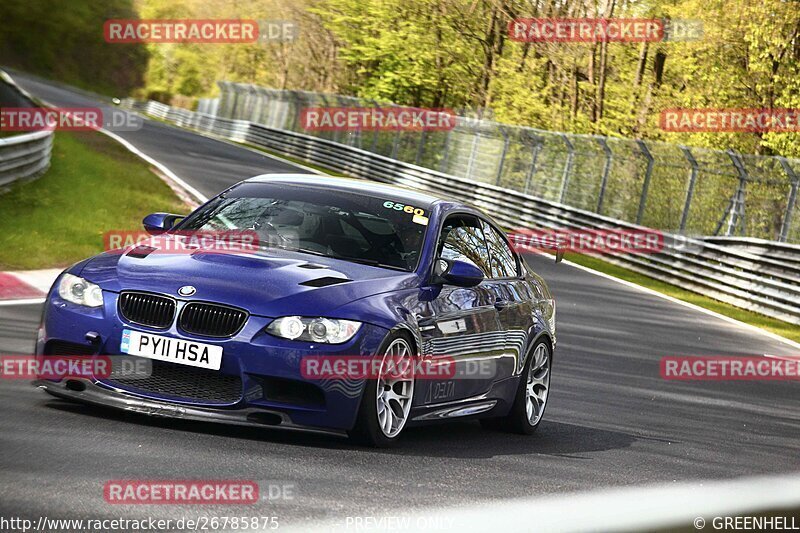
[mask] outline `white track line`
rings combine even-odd
[[[11,306],[27,305],[40,304],[45,302],[46,298],[31,298],[29,299],[7,300],[0,300],[0,307]]]
[[[109,130],[99,127],[98,131],[110,137],[122,145],[132,153],[159,169],[162,173],[181,187],[190,195],[200,202],[205,203],[209,199],[172,171],[165,165],[142,152],[131,143],[118,135]],[[56,108],[58,107],[47,101],[39,98],[38,101],[51,108]],[[30,99],[35,99],[31,95]],[[17,87],[19,86],[14,82]]]
[[[743,329],[761,334],[800,350],[800,343],[799,343],[753,325],[745,323],[727,316],[665,294],[610,275],[564,259],[562,263],[595,275],[605,278],[634,289],[660,298],[693,310],[719,319]],[[550,255],[543,252],[538,252],[542,255]]]
[[[356,523],[354,519],[326,520],[300,528],[290,527],[289,531],[384,532],[395,532],[437,530],[464,533],[492,531],[517,532],[548,531],[555,532],[644,531],[671,528],[682,530],[719,529],[719,517],[752,516],[762,512],[775,511],[775,516],[787,517],[786,528],[800,528],[800,521],[793,510],[800,506],[800,474],[752,477],[724,481],[712,480],[683,483],[611,488],[557,495],[547,495],[507,501],[490,501],[441,509],[416,510],[412,512],[390,511],[383,516],[373,514],[371,523]]]
[[[800,362],[800,355],[796,356],[783,356],[767,354],[763,354],[764,357],[768,358],[781,360],[795,362]]]
[[[154,166],[166,176],[182,188],[191,196],[201,203],[207,202],[208,198],[173,172],[168,167],[142,152],[128,141],[116,134],[105,129],[98,130],[121,144],[132,153]]]
[[[44,269],[24,271],[10,271],[5,273],[13,276],[27,285],[36,289],[46,295],[54,282],[64,269],[57,268],[55,269]]]

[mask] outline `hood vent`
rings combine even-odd
[[[327,266],[317,264],[309,263],[304,263],[306,264],[298,265],[298,268],[309,269],[325,269],[329,267],[325,267]]]
[[[329,277],[323,277],[307,281],[300,283],[300,285],[319,288],[348,282],[353,281],[346,278],[341,278],[333,277],[327,276]]]
[[[157,250],[157,248],[151,246],[145,245],[138,245],[126,254],[128,257],[137,258],[145,258],[153,252]]]

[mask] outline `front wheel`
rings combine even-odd
[[[381,361],[378,375],[367,382],[363,395],[356,425],[349,434],[352,439],[363,444],[376,447],[387,447],[396,443],[409,418],[414,392],[414,366],[416,359],[411,341],[402,333],[391,337],[379,354]]]
[[[544,339],[537,342],[532,349],[521,375],[519,385],[516,392],[514,403],[508,415],[498,418],[482,419],[481,422],[484,427],[491,429],[500,429],[522,434],[530,435],[535,432],[542,420],[546,406],[550,387],[550,379],[552,360],[552,351],[548,342]]]

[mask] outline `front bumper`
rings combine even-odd
[[[59,381],[37,380],[32,384],[59,398],[151,416],[256,427],[279,427],[283,429],[290,429],[342,435],[342,431],[331,430],[295,424],[286,413],[260,408],[218,409],[201,407],[164,402],[133,395],[122,389],[116,389],[103,386],[92,380],[80,378]]]
[[[377,352],[388,331],[376,326],[364,324],[354,338],[342,345],[326,345],[284,340],[269,335],[263,329],[273,318],[251,315],[242,330],[233,337],[222,339],[211,339],[184,333],[174,324],[169,328],[160,330],[128,323],[117,312],[117,294],[106,292],[104,307],[89,309],[66,302],[52,292],[46,303],[36,349],[37,355],[60,354],[50,349],[53,343],[68,343],[84,348],[90,355],[121,355],[120,344],[123,329],[129,329],[224,347],[220,371],[210,373],[225,377],[234,377],[241,381],[241,396],[228,402],[208,401],[144,389],[135,385],[104,378],[37,382],[38,386],[59,397],[152,415],[263,427],[312,428],[327,431],[341,432],[351,429],[355,424],[364,385],[364,381],[324,380],[305,379],[302,372],[302,358],[309,355],[370,356]],[[312,385],[321,400],[316,403],[301,402],[291,395],[269,393],[282,387],[284,393],[286,385],[300,389]],[[178,301],[178,313],[186,301]],[[164,363],[172,367],[183,367],[175,363]]]

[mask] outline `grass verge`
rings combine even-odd
[[[138,230],[145,215],[155,211],[189,212],[167,185],[153,173],[143,161],[104,134],[93,132],[58,132],[55,139],[50,169],[38,180],[15,184],[9,192],[0,194],[0,270],[64,267],[103,250],[103,234],[110,230]]]
[[[769,331],[796,342],[800,342],[800,327],[792,324],[739,308],[692,292],[673,285],[650,278],[646,276],[604,261],[598,258],[581,254],[570,253],[565,255],[565,259],[603,273],[667,295],[734,319]]]

